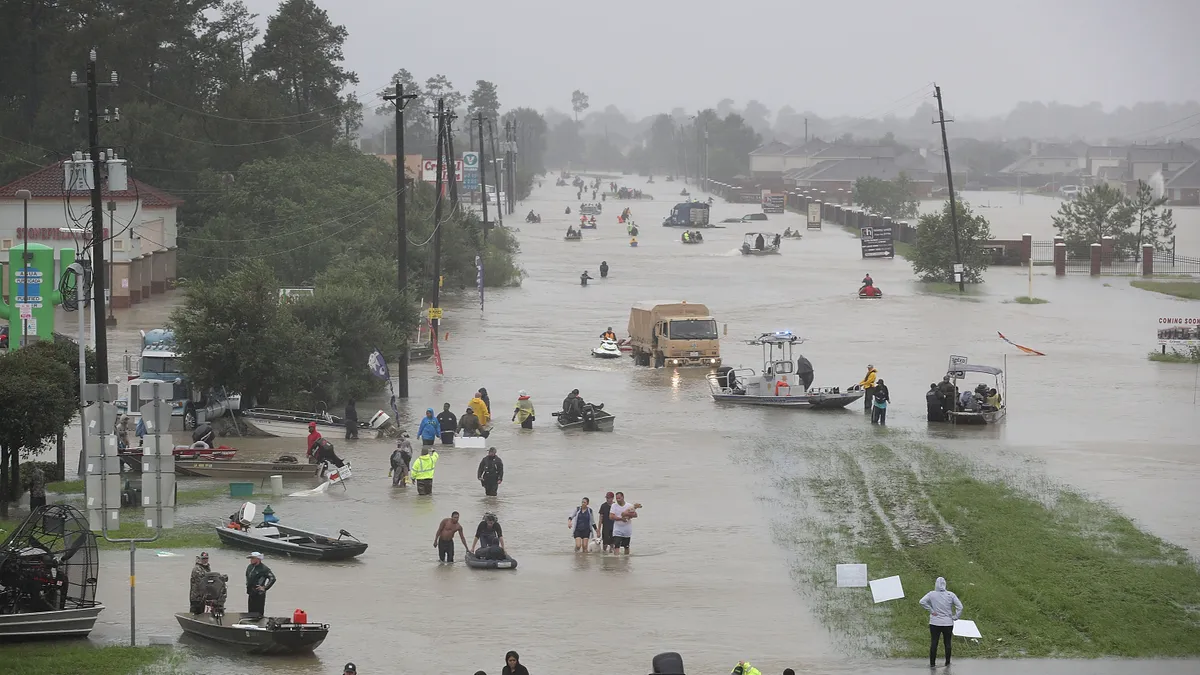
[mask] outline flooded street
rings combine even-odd
[[[926,667],[910,661],[872,661],[848,648],[821,623],[808,587],[792,571],[799,552],[774,535],[787,526],[793,497],[777,487],[789,476],[765,474],[766,465],[806,471],[796,449],[814,452],[869,434],[899,435],[1033,481],[1043,477],[1112,504],[1150,533],[1200,553],[1200,459],[1195,451],[1200,422],[1197,367],[1148,362],[1156,319],[1195,310],[1175,299],[1130,288],[1127,277],[1054,277],[1051,267],[1035,268],[1034,294],[1050,303],[1024,306],[1010,301],[1027,290],[1024,268],[988,270],[983,288],[965,298],[930,293],[914,282],[906,260],[861,260],[858,240],[834,224],[783,245],[780,257],[744,258],[737,250],[747,230],[805,229],[799,214],[772,215],[770,222],[707,230],[703,245],[683,246],[677,229],[659,227],[682,183],[657,183],[655,201],[606,201],[598,230],[586,230],[584,242],[562,241],[568,222],[577,223],[575,189],[553,187],[553,177],[513,214],[527,277],[520,288],[489,289],[484,313],[471,292],[448,300],[441,351],[446,375],[439,378],[431,361],[412,365],[410,400],[401,402],[401,423],[412,432],[427,406],[461,413],[478,387],[488,388],[497,422],[491,438],[506,466],[499,497],[485,497],[474,475],[483,451],[446,449],[441,453],[432,500],[392,487],[387,476],[390,441],[332,439],[356,473],[346,489],[308,497],[255,497],[290,524],[324,532],[345,528],[371,546],[359,560],[335,564],[266,559],[280,580],[268,596],[268,611],[283,616],[298,607],[333,627],[328,641],[310,658],[233,659],[211,645],[194,644],[207,673],[298,673],[329,673],[354,660],[362,673],[500,671],[504,651],[515,649],[532,672],[647,673],[654,653],[678,650],[692,673],[725,673],[743,658],[765,672],[880,673]],[[630,306],[644,300],[703,302],[729,331],[721,346],[725,365],[761,368],[760,349],[743,342],[764,332],[789,329],[807,338],[800,350],[815,364],[816,386],[850,386],[874,363],[892,394],[887,430],[871,428],[859,404],[829,412],[719,407],[712,402],[701,370],[637,368],[629,358],[603,362],[588,354],[606,326],[625,336]],[[969,355],[972,363],[1008,365],[1008,420],[994,430],[929,426],[925,420],[924,391],[944,374],[949,354]],[[178,636],[173,612],[185,610],[193,550],[159,558],[151,545],[138,554],[139,636]],[[610,489],[642,504],[629,558],[573,554],[566,520],[583,495],[597,509]],[[437,523],[457,509],[469,539],[484,510],[497,513],[519,570],[506,574],[438,564],[432,543]],[[1051,237],[1049,198],[986,193],[1004,209],[984,209],[996,236]],[[128,639],[127,553],[104,552],[100,599],[108,605],[93,638],[117,642]],[[111,373],[123,373],[120,354],[140,348],[137,330],[162,326],[175,298],[157,298],[117,315],[120,325],[110,337]],[[550,414],[572,388],[618,417],[612,434],[563,433]],[[300,439],[224,439],[253,459],[304,452]],[[1021,665],[1033,673],[1125,672],[1124,662],[1036,661]],[[242,609],[242,552],[211,550],[213,569],[230,574],[230,609]],[[538,412],[535,431],[523,431],[506,421],[520,389],[529,390]],[[1177,211],[1181,255],[1200,253],[1200,211],[1189,211],[1189,229]],[[219,520],[236,509],[237,499],[214,506],[180,508],[180,520]],[[958,662],[953,672],[985,675],[1012,671],[1007,661]],[[888,296],[881,302],[859,302],[855,291],[865,271]],[[615,216],[628,205],[641,231],[635,249]],[[603,261],[612,267],[608,278],[580,288],[578,275]],[[718,201],[711,210],[714,221],[759,210]],[[998,339],[997,331],[1048,356],[1025,356]],[[1151,662],[1139,672],[1171,672],[1172,662]],[[358,405],[362,415],[387,406],[382,399]],[[541,225],[520,222],[530,208],[543,216]],[[626,176],[617,183],[643,189],[644,178]],[[905,580],[920,589],[933,580]]]

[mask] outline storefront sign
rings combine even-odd
[[[867,227],[860,228],[860,238],[862,258],[893,258],[895,253],[894,246],[894,225],[882,225],[881,226]]]
[[[1158,319],[1157,330],[1158,345],[1200,347],[1200,317],[1185,318],[1181,317],[1167,317]]]

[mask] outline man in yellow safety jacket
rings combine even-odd
[[[411,469],[411,477],[418,487],[418,495],[432,495],[434,472],[439,454],[428,446],[423,446],[421,455],[413,463]]]
[[[868,364],[866,374],[862,381],[857,385],[865,392],[864,401],[864,411],[870,412],[872,407],[874,391],[877,375],[877,371],[873,365]]]
[[[761,671],[754,667],[748,662],[741,661],[732,671],[732,675],[761,675]]]

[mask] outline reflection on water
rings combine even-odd
[[[402,402],[401,423],[412,429],[425,407],[462,409],[478,386],[488,387],[498,421],[492,441],[507,468],[498,497],[485,497],[474,475],[483,451],[442,449],[433,498],[390,487],[387,441],[334,439],[340,455],[354,461],[355,477],[345,489],[302,498],[263,496],[285,522],[325,531],[346,528],[371,546],[361,560],[332,564],[267,559],[280,580],[268,597],[268,609],[283,615],[298,607],[334,629],[314,658],[237,659],[204,643],[191,646],[211,673],[330,673],[352,659],[363,672],[466,672],[499,670],[505,650],[517,649],[533,672],[646,672],[653,653],[679,650],[692,672],[726,672],[743,657],[769,673],[788,667],[822,673],[910,671],[920,663],[849,660],[814,614],[804,585],[789,576],[789,553],[772,540],[770,523],[786,514],[786,501],[744,458],[758,448],[825,442],[869,424],[860,407],[826,413],[715,406],[701,370],[636,368],[629,359],[602,361],[589,356],[604,326],[624,327],[630,306],[645,300],[703,302],[730,331],[721,344],[726,365],[760,368],[760,350],[742,342],[767,330],[790,329],[808,338],[800,350],[816,365],[816,386],[849,386],[873,362],[892,390],[888,426],[984,463],[1037,463],[1053,478],[1115,503],[1141,525],[1194,551],[1200,550],[1200,506],[1195,369],[1147,363],[1156,317],[1177,312],[1176,301],[1132,289],[1120,279],[1056,278],[1038,269],[1034,293],[1051,301],[1038,307],[1005,303],[1027,289],[1024,269],[992,269],[976,303],[921,291],[904,260],[861,260],[855,238],[833,225],[785,243],[780,257],[748,258],[735,253],[746,225],[710,231],[702,245],[681,246],[677,231],[656,225],[675,199],[629,203],[643,233],[631,249],[612,202],[582,245],[562,243],[575,191],[546,184],[527,205],[546,220],[521,226],[522,263],[529,275],[521,288],[492,290],[482,316],[470,298],[447,304],[444,378],[428,362],[412,364],[411,400]],[[923,392],[942,375],[951,353],[998,365],[1007,353],[1009,421],[993,430],[927,424]],[[574,554],[566,520],[583,495],[598,508],[607,490],[621,490],[645,507],[635,524],[632,557]],[[438,564],[432,541],[438,521],[459,510],[469,537],[484,510],[497,513],[520,569],[509,573]],[[178,635],[173,613],[184,608],[193,550],[171,558],[139,553],[139,624],[142,635]],[[996,236],[1045,235],[1051,206],[1028,194],[1020,209],[999,193],[986,193]],[[109,604],[96,637],[117,640],[127,637],[126,553],[105,552],[101,598]],[[573,387],[617,416],[616,430],[608,434],[561,433],[550,414]],[[113,361],[139,345],[136,329],[162,326],[172,301],[158,298],[118,314]],[[226,438],[252,459],[300,452],[301,440]],[[506,421],[519,389],[529,390],[537,410],[537,430],[524,433]],[[1122,664],[1030,662],[1021,666],[1040,672],[1115,672]],[[219,504],[181,509],[180,518],[217,521],[237,506],[228,497]],[[213,566],[237,578],[245,561],[241,551],[213,550]],[[888,294],[882,302],[860,302],[854,292],[866,270]],[[957,663],[955,673],[1010,673],[1010,664]],[[788,213],[756,225],[758,229],[805,228],[802,217]],[[1043,359],[1015,353],[997,338],[996,331],[1049,354]],[[610,278],[579,287],[579,270],[596,269],[602,259],[611,265]],[[714,221],[755,211],[753,206],[716,203]],[[387,406],[383,398],[358,404],[361,412]],[[243,602],[234,584],[231,607]]]

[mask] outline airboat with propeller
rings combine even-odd
[[[99,614],[105,607],[95,600],[99,572],[97,540],[84,515],[72,506],[56,504],[38,507],[12,532],[0,547],[0,642],[61,637],[86,637],[92,630]]]
[[[733,368],[725,366],[706,376],[714,402],[788,408],[834,409],[843,408],[865,395],[860,391],[844,391],[837,387],[807,387],[796,372],[796,364],[793,353],[794,346],[803,343],[804,339],[788,330],[763,334],[745,343],[762,347],[763,367],[761,373],[749,368]]]

